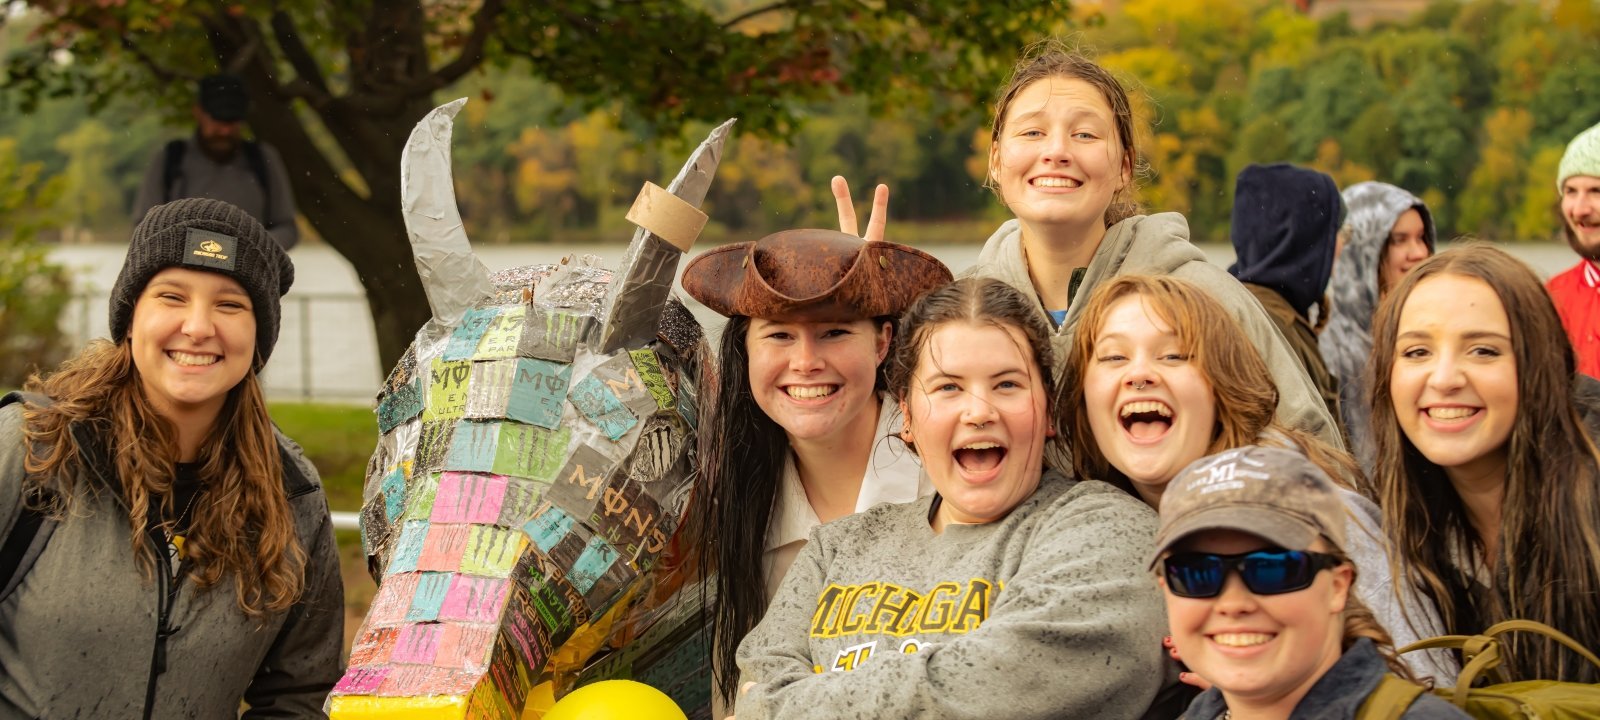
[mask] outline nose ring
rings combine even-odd
[[[1135,390],[1141,391],[1145,389],[1147,385],[1146,381],[1140,380],[1135,382],[1133,386]]]

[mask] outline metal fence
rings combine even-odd
[[[382,379],[372,324],[365,296],[361,293],[333,292],[292,292],[283,299],[279,339],[261,379],[266,392],[273,399],[359,404],[371,402]],[[103,290],[76,291],[62,317],[62,327],[74,347],[80,347],[92,338],[109,336],[108,292]]]

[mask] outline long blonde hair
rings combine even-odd
[[[26,410],[24,435],[28,445],[23,493],[36,508],[58,519],[73,511],[76,484],[96,469],[85,466],[83,451],[104,448],[117,475],[110,490],[117,492],[127,510],[132,551],[147,581],[154,575],[155,560],[146,535],[152,523],[170,534],[174,521],[160,519],[159,502],[170,505],[178,453],[176,427],[154,409],[143,388],[128,339],[116,344],[99,339],[47,376],[36,374],[28,379],[26,389],[52,398],[52,406]],[[282,480],[284,470],[276,437],[254,368],[230,392],[214,426],[201,445],[199,479],[206,492],[196,500],[184,547],[196,593],[204,592],[231,575],[239,609],[252,619],[285,611],[298,600],[303,590],[306,555],[299,541]],[[74,429],[81,429],[94,447],[82,448]]]

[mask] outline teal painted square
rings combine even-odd
[[[386,575],[415,571],[430,523],[422,521],[408,521],[403,524],[399,538],[393,549]]]
[[[484,335],[500,312],[500,308],[473,308],[466,311],[460,323],[454,330],[442,357],[446,361],[470,359],[475,355]]]
[[[455,429],[449,453],[446,458],[443,469],[448,470],[478,472],[499,472],[493,470],[496,463],[496,454],[502,427],[501,423],[461,422]]]
[[[545,556],[570,533],[575,521],[559,508],[552,506],[540,515],[527,522],[523,527],[523,531]]]
[[[420,378],[414,378],[411,382],[406,383],[387,395],[380,401],[377,412],[380,433],[387,433],[395,427],[419,415],[423,408],[423,400],[422,383]]]
[[[443,602],[450,587],[454,574],[446,572],[422,572],[419,577],[416,592],[405,618],[409,622],[431,622],[437,620]]]
[[[505,415],[511,419],[549,429],[558,428],[561,419],[563,402],[566,397],[572,366],[534,358],[523,358],[518,360],[516,374],[511,386],[511,393]]]
[[[586,594],[611,567],[620,555],[607,541],[597,535],[590,538],[586,547],[574,563],[568,574],[568,579],[581,594]]]
[[[406,474],[403,466],[398,466],[382,480],[382,491],[385,501],[386,519],[391,522],[404,512],[406,496]]]
[[[575,407],[609,438],[614,441],[619,440],[639,421],[623,404],[609,388],[594,376],[588,376],[573,386],[570,395],[571,403]]]

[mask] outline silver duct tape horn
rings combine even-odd
[[[380,440],[367,469],[361,539],[380,586],[353,644],[348,671],[328,699],[329,714],[343,720],[402,716],[441,718],[519,718],[552,657],[575,631],[617,604],[651,568],[680,521],[689,494],[696,401],[695,369],[705,347],[699,325],[669,293],[678,263],[705,218],[697,210],[715,173],[732,120],[713,131],[666,190],[648,185],[629,215],[640,225],[616,274],[587,257],[490,273],[472,252],[456,208],[450,167],[451,121],[465,99],[436,108],[415,127],[402,156],[402,204],[419,271],[433,314],[386,381],[376,403]]]

